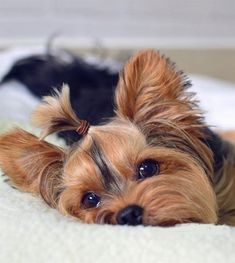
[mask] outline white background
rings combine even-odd
[[[0,45],[10,42],[38,41],[45,40],[50,35],[54,33],[60,33],[63,40],[69,39],[70,44],[86,44],[90,41],[103,41],[111,45],[126,45],[133,46],[147,42],[153,45],[184,46],[198,46],[202,45],[225,46],[235,46],[235,0],[118,0],[24,0],[0,0]]]

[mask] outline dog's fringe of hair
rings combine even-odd
[[[32,124],[36,127],[43,129],[40,137],[41,140],[53,133],[62,131],[75,130],[81,126],[81,120],[77,116],[73,110],[70,101],[70,95],[69,86],[64,84],[61,89],[61,91],[55,89],[53,96],[45,96],[42,103],[36,108],[32,115]]]

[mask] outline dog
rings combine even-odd
[[[0,136],[0,166],[9,177],[13,185],[19,189],[41,197],[50,207],[58,209],[63,215],[71,216],[86,223],[129,225],[173,226],[182,223],[195,223],[235,225],[235,151],[233,134],[215,134],[204,121],[203,113],[199,108],[193,93],[189,92],[190,83],[182,71],[178,71],[176,67],[170,60],[153,50],[143,50],[128,60],[120,76],[115,93],[115,116],[103,124],[93,126],[78,117],[73,110],[70,101],[69,87],[65,85],[52,96],[47,96],[33,113],[32,122],[35,126],[41,128],[42,132],[39,138],[21,129],[16,128]],[[82,138],[69,147],[62,149],[43,140],[50,134],[71,130],[76,131]],[[225,139],[230,137],[230,142]]]

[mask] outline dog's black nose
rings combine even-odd
[[[126,207],[118,212],[116,219],[118,224],[121,225],[138,225],[142,224],[143,208],[137,205],[130,205]]]

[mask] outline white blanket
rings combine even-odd
[[[0,263],[54,262],[105,263],[125,262],[162,263],[180,262],[185,263],[203,262],[214,263],[224,262],[229,263],[235,262],[235,228],[226,226],[220,226],[191,224],[178,226],[170,228],[152,227],[145,227],[141,226],[135,227],[99,225],[87,225],[63,216],[56,211],[50,208],[40,200],[26,193],[22,193],[12,188],[0,178]],[[203,107],[208,110],[212,109],[211,113],[207,113],[207,119],[211,124],[225,128],[235,128],[235,87],[231,84],[194,75],[193,82],[197,85],[194,89],[198,91]]]
[[[205,262],[215,263],[224,262],[230,263],[235,262],[235,228],[224,226],[202,225],[192,224],[170,228],[152,227],[134,227],[99,225],[86,225],[64,217],[55,210],[48,208],[44,203],[28,194],[19,192],[11,188],[6,184],[0,183],[0,262],[4,263],[49,262],[58,262],[101,263],[108,262],[112,263],[121,262],[121,263],[140,262],[147,263],[196,262],[200,263]]]

